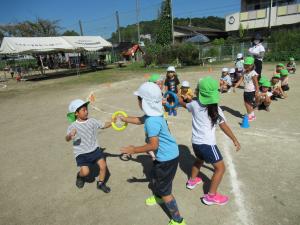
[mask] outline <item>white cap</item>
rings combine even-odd
[[[69,113],[73,113],[76,112],[77,109],[84,105],[90,104],[89,103],[89,101],[86,102],[80,99],[78,99],[71,101],[71,103],[69,105],[68,110],[69,108]]]
[[[235,73],[235,68],[230,68],[229,73]]]
[[[162,94],[161,90],[158,85],[155,84],[151,82],[145,82],[140,86],[138,90],[134,92],[134,95],[138,96],[142,98],[142,108],[144,112],[147,116],[162,116],[163,114],[162,98]]]
[[[183,81],[181,86],[184,87],[190,87],[190,85],[188,81]]]
[[[167,72],[176,72],[175,67],[174,66],[170,66],[167,68]]]
[[[237,59],[243,58],[243,54],[242,53],[238,53],[237,55]]]
[[[228,72],[229,71],[228,68],[222,68],[222,72]]]

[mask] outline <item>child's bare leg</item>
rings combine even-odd
[[[194,163],[192,168],[191,175],[191,179],[193,179],[197,177],[199,173],[200,169],[203,164],[204,161],[197,158]]]
[[[248,115],[252,113],[254,111],[253,108],[252,104],[248,103],[249,102],[244,102],[246,109]]]
[[[81,166],[80,168],[79,175],[80,177],[84,177],[88,175],[89,173],[89,167],[87,166]]]
[[[173,195],[171,194],[172,195],[162,196],[162,200],[163,200],[173,220],[179,223],[181,223],[183,219],[180,214],[177,204],[177,203]]]
[[[98,164],[100,169],[99,176],[98,178],[100,182],[104,182],[106,175],[107,167],[106,162],[103,158],[99,160],[98,159],[97,164]]]
[[[216,194],[217,192],[218,187],[222,179],[223,175],[225,171],[225,166],[223,160],[222,160],[218,162],[213,164],[214,169],[214,173],[211,180],[211,183],[209,191],[210,194]]]

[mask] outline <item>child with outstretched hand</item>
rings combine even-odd
[[[165,204],[172,218],[168,225],[184,225],[186,224],[184,220],[181,216],[175,199],[172,193],[172,183],[177,170],[179,159],[179,151],[178,146],[174,138],[170,133],[166,121],[163,116],[162,98],[160,89],[155,83],[147,82],[140,86],[140,88],[135,93],[138,99],[139,106],[144,112],[146,116],[140,117],[121,117],[121,120],[125,122],[139,125],[144,123],[144,128],[145,130],[147,143],[142,146],[135,146],[131,145],[126,147],[121,148],[121,153],[130,155],[152,151],[155,152],[156,160],[153,162],[151,182],[154,195],[146,199],[146,205]]]

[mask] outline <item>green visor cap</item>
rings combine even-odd
[[[254,58],[252,57],[247,57],[244,62],[245,65],[253,65],[254,63]]]
[[[284,69],[280,70],[280,75],[283,76],[288,76],[289,74],[289,73],[287,69]]]
[[[156,82],[159,80],[160,80],[160,75],[158,74],[151,74],[151,75],[148,81],[151,82],[155,83]]]
[[[271,86],[271,82],[267,80],[268,81],[265,81],[262,85],[262,87],[265,87],[270,88]]]
[[[276,74],[272,77],[275,78],[280,78],[280,74]]]
[[[261,85],[266,81],[268,81],[268,78],[267,77],[262,75],[259,81],[257,82]]]
[[[73,123],[76,119],[75,113],[69,113],[68,112],[67,117],[68,122]]]
[[[216,104],[219,102],[220,98],[219,91],[218,92],[219,86],[219,85],[218,81],[209,76],[207,77],[202,78],[204,79],[199,80],[199,100],[202,104],[206,105],[211,104]]]
[[[278,66],[276,67],[284,67],[284,64],[280,63],[276,65]]]

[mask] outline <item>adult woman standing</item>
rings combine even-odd
[[[262,46],[263,38],[259,35],[261,34],[256,34],[255,37],[253,37],[251,41],[252,43],[252,47],[250,47],[248,51],[249,51],[250,55],[252,55],[253,56],[255,60],[254,65],[255,63],[255,71],[257,72],[258,76],[258,80],[260,79],[262,70],[262,64],[265,51],[265,49],[263,45]]]

